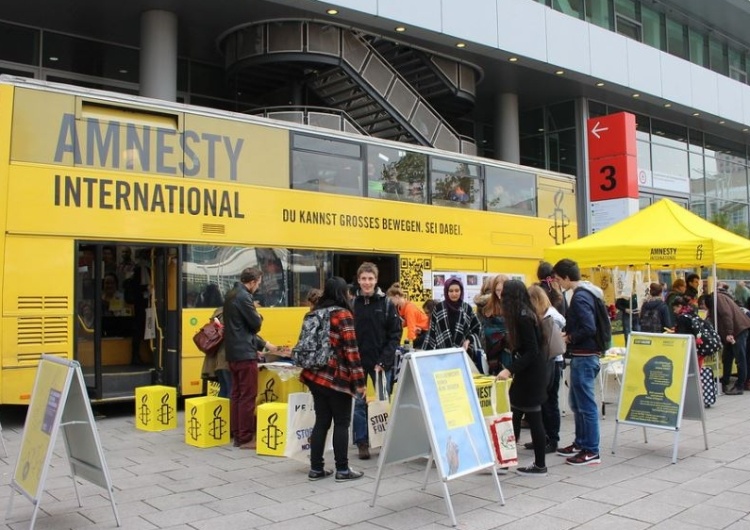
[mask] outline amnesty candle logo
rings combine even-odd
[[[665,247],[655,247],[650,249],[650,260],[653,261],[667,261],[675,259],[677,255],[677,248]]]

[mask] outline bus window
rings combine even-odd
[[[356,196],[362,196],[363,190],[363,174],[362,145],[304,135],[294,134],[292,160],[292,188],[313,191],[319,191]]]
[[[499,167],[485,166],[485,176],[487,192],[487,209],[491,211],[510,213],[531,216],[536,216],[536,178],[534,174]]]
[[[239,280],[242,270],[249,267],[257,267],[263,272],[263,280],[255,296],[256,301],[263,307],[286,307],[302,305],[310,288],[320,288],[331,269],[331,259],[329,253],[317,251],[293,250],[282,248],[204,246],[197,245],[186,245],[183,263],[183,298],[185,307],[218,307],[223,304],[224,296]]]
[[[431,179],[432,203],[436,205],[457,207],[481,210],[483,201],[481,175],[479,165],[433,158],[432,163]]]
[[[426,200],[426,155],[397,149],[379,146],[368,146],[367,155],[368,171],[367,196],[370,197],[424,204]]]

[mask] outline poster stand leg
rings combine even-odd
[[[618,433],[619,427],[619,421],[615,419],[615,431],[614,433],[612,446],[611,453],[615,455],[617,444]]]
[[[677,459],[679,444],[679,436],[680,432],[681,431],[677,430],[675,431],[673,449],[672,460],[672,464],[676,464],[677,463]]]
[[[493,466],[492,470],[493,472],[493,476],[499,493],[501,505],[503,506],[505,505],[505,501],[501,486],[498,475],[496,466]]]
[[[430,471],[433,463],[433,456],[431,453],[428,457],[425,472],[423,484],[421,490],[425,491],[427,486],[429,474]]]
[[[40,503],[37,499],[34,503],[34,508],[32,513],[32,517],[30,523],[29,530],[33,530],[35,525],[35,521],[38,514],[38,511]]]
[[[10,519],[12,512],[15,495],[18,492],[14,489],[16,488],[11,487],[11,492],[10,492],[8,505],[6,511],[5,520],[6,522]]]
[[[442,484],[444,492],[444,499],[451,518],[452,526],[455,527],[457,526],[457,522],[455,514],[446,481],[443,481]]]
[[[79,492],[77,481],[75,477],[75,476],[70,477],[72,478],[73,483],[77,501],[78,502],[78,506],[81,507],[83,506],[82,503]]]
[[[374,507],[376,502],[377,494],[379,488],[382,472],[384,466],[379,463],[377,470],[376,475],[373,495],[372,500],[369,507]],[[383,454],[381,453],[380,457],[382,458]],[[113,502],[113,504],[113,510],[115,507]]]
[[[117,527],[121,527],[121,523],[116,505],[113,494],[113,487],[110,482],[108,486],[108,493],[110,501],[112,506],[113,512],[116,522]]]
[[[643,429],[644,443],[648,444],[648,440],[646,427],[643,427]]]

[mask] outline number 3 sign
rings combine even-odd
[[[636,157],[623,155],[589,161],[590,201],[596,201],[620,198],[638,198],[637,168]]]

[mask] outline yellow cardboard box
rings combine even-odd
[[[229,443],[230,439],[229,418],[229,399],[210,396],[185,399],[185,443],[192,446],[204,448],[224,445]]]
[[[481,409],[482,409],[482,415],[486,417],[494,415],[492,407],[492,393],[495,387],[495,381],[494,377],[474,377],[473,380]]]
[[[173,429],[177,428],[176,399],[176,389],[172,387],[153,385],[154,386],[137,387],[135,404],[136,408],[135,415],[135,424],[138,429],[155,432]]]
[[[500,414],[511,411],[508,393],[512,380],[496,381],[494,376],[476,376],[473,380],[484,418],[491,416],[495,413]],[[492,402],[493,392],[496,402],[496,408],[494,413],[492,408]]]
[[[495,385],[496,393],[496,410],[498,414],[506,413],[511,411],[511,408],[509,396],[509,390],[512,383],[512,379],[501,381],[496,381]]]
[[[266,363],[259,365],[258,382],[258,393],[256,401],[257,405],[268,403],[283,402],[287,402],[290,393],[307,391],[307,387],[299,380],[299,376],[301,369],[284,363]]]
[[[257,442],[256,451],[258,455],[279,456],[284,456],[287,424],[287,403],[276,402],[278,403],[265,403],[257,407],[257,434],[256,438]]]

